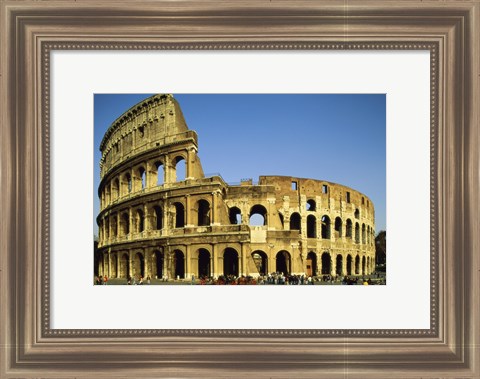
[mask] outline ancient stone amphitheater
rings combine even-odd
[[[98,190],[101,205],[97,221],[99,228],[99,274],[114,278],[124,278],[128,276],[189,279],[194,277],[227,275],[242,276],[255,276],[275,272],[316,276],[325,275],[366,275],[374,271],[374,205],[364,194],[342,185],[321,180],[282,176],[259,176],[258,185],[247,179],[236,185],[229,185],[219,175],[205,176],[198,154],[197,132],[188,129],[178,102],[172,96],[162,94],[153,96],[130,108],[109,127],[101,143],[101,180]]]

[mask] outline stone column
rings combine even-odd
[[[342,275],[346,276],[347,274],[347,258],[348,254],[342,254]]]
[[[112,222],[110,214],[108,217],[108,241],[111,242],[113,240],[112,235]]]
[[[129,207],[129,231],[128,240],[131,240],[133,235],[133,231],[134,221],[133,211],[131,207]]]
[[[316,253],[317,257],[317,275],[319,275],[319,276],[323,274],[322,269],[323,271],[322,258],[322,254],[320,254],[320,255]]]
[[[213,225],[220,225],[219,218],[218,209],[219,201],[218,197],[219,197],[221,193],[220,190],[216,190],[212,192],[212,207],[210,224]]]
[[[336,269],[335,271],[336,265],[336,260],[332,255],[332,253],[330,253],[330,275],[333,276],[336,274]]]
[[[129,249],[128,254],[129,266],[129,270],[128,275],[131,277],[133,277],[133,264],[132,253]]]
[[[211,270],[211,275],[217,277],[217,279],[219,275],[223,274],[223,267],[220,268],[219,261],[218,263],[219,259],[218,245],[216,244],[212,244],[211,247],[212,245],[211,252],[212,250],[210,266]]]
[[[191,197],[188,193],[185,197],[185,214],[186,212],[185,219],[185,227],[194,227],[195,225],[194,219],[193,221],[192,219],[193,213],[194,213],[191,208]]]
[[[150,213],[148,208],[147,204],[144,204],[144,230],[148,232],[152,230],[152,224],[153,214]]]
[[[241,262],[240,263],[240,270],[239,275],[245,275],[245,276],[249,274],[247,271],[247,256],[246,247],[244,243],[241,243],[241,247],[240,258]]]
[[[107,276],[110,280],[112,271],[111,266],[111,249],[109,249],[108,252],[108,272]]]
[[[162,224],[162,229],[161,234],[162,236],[167,235],[168,235],[169,231],[172,226],[169,223],[169,215],[170,211],[169,207],[169,201],[165,200],[162,205],[162,219],[163,217]]]
[[[121,213],[119,212],[117,212],[117,237],[120,237],[121,233]]]
[[[190,179],[194,179],[193,170],[193,163],[195,160],[195,150],[192,146],[191,148],[187,149],[187,153],[186,170],[186,180]]]

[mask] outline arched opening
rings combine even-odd
[[[136,219],[137,233],[140,233],[144,231],[144,214],[142,210],[140,209],[139,208],[136,212]]]
[[[210,277],[211,275],[210,253],[208,250],[204,249],[199,249],[198,254],[198,273],[199,277]]]
[[[155,166],[157,171],[156,175],[157,179],[157,185],[163,185],[164,183],[164,175],[165,175],[164,171],[164,167],[162,163],[162,162],[159,161],[155,163]]]
[[[358,223],[356,223],[355,226],[355,243],[360,243],[360,227]]]
[[[232,248],[227,248],[224,252],[224,258],[223,271],[224,275],[232,275],[237,277],[239,274],[239,258],[238,254],[236,250]]]
[[[289,275],[291,270],[291,259],[290,255],[287,251],[283,250],[279,252],[278,252],[276,256],[276,272],[281,273],[285,275]]]
[[[260,226],[267,225],[267,212],[266,208],[262,205],[257,204],[252,207],[250,211],[249,218],[249,224],[253,226]]]
[[[122,231],[123,236],[127,236],[129,234],[130,230],[129,216],[127,213],[123,213],[121,217],[121,221]]]
[[[242,221],[241,212],[241,210],[237,207],[233,207],[229,209],[229,219],[231,224],[234,225],[240,225]]]
[[[138,277],[144,277],[145,275],[145,263],[143,254],[139,252],[135,254],[134,261],[134,276]]]
[[[186,176],[186,165],[185,160],[183,157],[179,156],[174,159],[175,167],[175,180],[176,182],[185,180]]]
[[[331,237],[331,222],[329,217],[325,215],[324,215],[321,220],[322,224],[322,239],[330,239]]]
[[[335,219],[335,223],[334,227],[335,229],[335,234],[336,238],[338,238],[342,237],[342,221],[340,217],[336,217]]]
[[[112,193],[113,199],[118,199],[120,195],[119,194],[120,187],[119,183],[119,179],[117,178],[113,181],[112,186]]]
[[[322,274],[330,274],[331,272],[331,257],[329,253],[325,252],[324,252],[321,257],[322,263]]]
[[[351,239],[352,237],[352,221],[349,219],[347,219],[346,224],[346,237]]]
[[[343,274],[342,270],[343,262],[343,258],[341,254],[338,254],[336,258],[336,275],[341,276]]]
[[[360,257],[357,255],[355,258],[355,274],[358,275],[360,274]]]
[[[307,256],[306,268],[306,272],[307,276],[316,276],[317,274],[317,257],[315,252],[309,252]]]
[[[145,189],[146,187],[146,171],[143,166],[138,169],[138,173],[141,184],[141,189]]]
[[[346,265],[347,275],[352,275],[352,259],[351,255],[348,255],[347,258],[347,262],[346,262],[347,264]]]
[[[130,267],[129,258],[128,254],[124,253],[121,257],[120,260],[119,277],[124,278],[128,278],[130,271]]]
[[[154,224],[155,230],[161,230],[163,227],[163,212],[161,207],[159,206],[155,206],[153,207],[154,213]]]
[[[361,274],[364,275],[366,274],[366,270],[365,272],[366,266],[366,260],[364,255],[362,258],[362,267]]]
[[[365,224],[362,224],[362,244],[366,244],[366,229]]]
[[[112,278],[116,278],[117,276],[117,258],[115,254],[112,254],[110,257],[110,269],[111,267],[110,273],[110,277]]]
[[[162,278],[164,274],[163,272],[164,262],[164,254],[158,250],[157,250],[153,252],[152,266],[153,268],[152,276],[159,278]]]
[[[106,188],[105,189],[105,198],[107,206],[109,203],[110,205],[110,188],[108,187]]]
[[[359,209],[355,209],[354,216],[357,220],[358,219],[360,218],[360,213]]]
[[[117,228],[118,224],[117,216],[114,216],[112,219],[112,224],[111,222],[112,229],[112,233],[113,237],[117,237],[118,236],[118,232]]]
[[[251,255],[259,274],[262,275],[266,275],[268,272],[268,258],[265,252],[259,250],[255,251],[251,254]]]
[[[175,204],[174,202],[175,212],[175,228],[181,228],[185,226],[185,212],[184,207],[182,203],[176,202]]]
[[[309,199],[308,201],[307,199],[306,206],[306,210],[309,211],[315,211],[316,209],[316,203],[313,199]]]
[[[315,238],[317,237],[316,232],[316,217],[312,215],[309,215],[307,218],[307,238]]]
[[[300,234],[301,230],[301,218],[299,213],[295,212],[291,214],[290,219],[290,230],[298,230]]]
[[[198,201],[197,205],[198,213],[198,226],[206,226],[210,225],[210,205],[208,201],[202,199]]]
[[[124,176],[124,180],[123,184],[124,188],[124,191],[121,191],[125,194],[131,193],[132,191],[132,179],[130,173],[126,173]]]
[[[183,252],[179,250],[175,250],[174,253],[174,260],[173,264],[174,268],[174,279],[178,278],[183,279],[185,278],[185,260]]]

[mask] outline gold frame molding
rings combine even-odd
[[[251,0],[215,2],[173,1],[164,0],[129,2],[104,0],[62,1],[5,1],[0,2],[1,18],[1,153],[0,180],[2,184],[0,243],[0,378],[37,377],[210,377],[254,377],[397,378],[480,378],[480,304],[479,209],[480,17],[480,1],[405,1],[398,3],[386,0],[332,1],[284,1],[262,2]],[[421,330],[50,330],[49,241],[49,119],[50,51],[66,49],[112,50],[203,49],[344,49],[430,50],[431,60],[431,280],[430,329]]]

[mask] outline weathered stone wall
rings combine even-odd
[[[248,180],[237,186],[227,185],[220,176],[205,177],[197,153],[197,137],[194,131],[188,130],[179,106],[171,95],[156,95],[133,107],[112,124],[102,142],[101,182],[98,191],[101,202],[101,211],[97,218],[99,229],[99,248],[103,257],[98,272],[111,277],[148,276],[189,278],[193,276],[250,275],[280,271],[293,274],[322,275],[364,275],[374,271],[374,206],[368,197],[348,187],[326,181],[280,176],[261,176],[257,185]],[[181,162],[185,162],[185,177],[178,177],[177,169]],[[259,225],[253,225],[254,218],[260,220]]]

